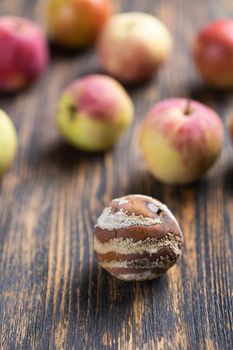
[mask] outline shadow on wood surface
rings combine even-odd
[[[35,161],[35,166],[40,165],[38,166],[54,167],[59,168],[59,171],[63,172],[68,172],[73,169],[77,167],[81,166],[82,163],[91,163],[101,160],[104,156],[105,152],[85,152],[77,149],[71,146],[64,141],[60,139],[51,144],[38,155],[37,163]]]
[[[226,164],[225,171],[223,177],[223,184],[225,191],[229,191],[232,195],[233,193],[233,162]],[[233,154],[233,151],[232,152]]]
[[[175,185],[177,186],[165,184],[156,179],[156,178],[147,171],[140,171],[132,176],[125,190],[125,194],[142,194],[154,197],[159,200],[163,202],[164,192],[169,193],[169,197],[179,201],[179,197],[189,192],[195,192],[201,189],[205,184],[207,180],[204,177],[191,184],[183,185]]]
[[[203,82],[204,83],[197,83],[190,86],[189,91],[190,97],[200,102],[205,103],[208,105],[210,100],[211,102],[215,101],[215,103],[225,101],[232,96],[233,90],[233,89],[229,89],[225,90],[212,87],[208,85]]]
[[[83,57],[84,54],[89,53],[93,50],[89,48],[78,49],[72,48],[68,48],[58,44],[51,40],[49,42],[49,46],[51,58],[53,60],[57,58],[69,58],[80,57],[78,56]]]
[[[12,99],[15,98],[17,98],[24,94],[29,93],[32,91],[33,85],[35,85],[35,81],[33,81],[26,86],[20,89],[13,91],[0,91],[0,104],[1,104],[3,100],[5,104],[10,103],[12,103]]]

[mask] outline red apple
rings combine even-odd
[[[230,134],[232,142],[233,140],[233,118],[232,116],[229,122],[229,132]]]
[[[5,91],[10,91],[19,89],[29,84],[43,72],[47,66],[48,62],[48,49],[45,37],[39,26],[24,18],[9,16],[0,17],[0,46],[1,50],[0,59],[0,90]]]
[[[121,135],[131,122],[133,117],[133,105],[129,96],[120,84],[110,77],[102,75],[89,75],[72,82],[65,90],[59,102],[58,113],[58,126],[61,133],[71,144],[78,148],[88,151],[101,151],[110,148],[113,144],[117,142]]]
[[[193,52],[194,60],[198,69],[203,77],[208,83],[217,87],[224,88],[233,87],[233,20],[227,19],[229,20],[219,20],[211,23],[202,29],[198,34],[195,40]]]
[[[115,15],[108,21],[101,34],[98,44],[98,51],[101,64],[105,71],[122,82],[131,83],[140,81],[150,77],[166,59],[171,49],[171,37],[166,27],[156,18],[148,14],[133,12]]]
[[[46,15],[46,20],[49,36],[59,44],[73,48],[83,48],[93,44],[106,21],[107,21],[112,14],[112,5],[110,0],[48,0]]]
[[[192,182],[196,180],[210,168],[219,155],[222,147],[224,134],[222,122],[217,114],[210,108],[198,102],[181,98],[176,98],[163,101],[157,104],[151,109],[146,117],[142,127],[140,143],[142,152],[147,163],[152,173],[160,180],[166,183],[173,184],[183,184]]]

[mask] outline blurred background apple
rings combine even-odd
[[[197,68],[205,80],[211,85],[222,88],[233,87],[233,19],[227,19],[225,20],[221,20],[215,21],[209,24],[200,31],[195,39],[193,53],[195,63]]]
[[[171,49],[172,40],[170,34],[164,24],[155,17],[145,13],[132,12],[114,15],[107,23],[102,32],[98,44],[98,51],[101,64],[105,71],[119,80],[126,83],[132,83],[144,80],[150,77],[160,66],[166,59]]]
[[[231,117],[229,123],[229,131],[232,142],[233,142],[233,117]]]
[[[0,110],[0,176],[8,169],[12,162],[15,156],[17,148],[17,136],[15,128],[11,120],[7,114],[2,110]]]
[[[9,16],[0,17],[0,90],[5,91],[12,91],[20,89],[29,84],[43,72],[47,66],[48,62],[48,50],[46,38],[39,26],[27,19],[19,17]]]
[[[83,48],[93,44],[106,21],[107,21],[112,14],[112,4],[110,0],[48,0],[46,7],[46,25],[50,38],[61,45],[73,48]]]

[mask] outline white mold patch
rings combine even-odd
[[[148,253],[151,255],[157,253],[164,247],[169,247],[174,253],[177,256],[181,255],[180,242],[181,244],[181,238],[169,232],[163,239],[149,238],[149,237],[142,241],[134,242],[132,238],[115,238],[111,239],[107,242],[101,243],[95,236],[94,241],[94,248],[98,254],[106,254],[110,252],[114,252],[118,254],[126,255],[133,254],[139,254]]]
[[[156,208],[160,209],[167,213],[179,227],[177,220],[173,214],[168,208],[167,206],[159,201],[155,200],[153,197],[140,194],[134,194],[135,197],[142,199],[146,201],[150,200],[152,202],[148,202],[147,204],[150,211],[151,209],[151,212],[156,212],[155,209]],[[125,204],[129,203],[128,202],[127,196],[123,197],[117,198],[112,201],[117,202],[118,202],[119,205]]]
[[[160,208],[160,207],[157,206],[153,203],[149,202],[148,204],[147,202],[147,206],[150,211],[154,213],[157,213]]]
[[[119,206],[120,205],[128,204],[128,199],[125,198],[127,197],[120,197],[122,198],[114,199],[113,202],[117,202]]]
[[[106,207],[98,219],[96,227],[98,227],[104,230],[105,229],[110,231],[113,230],[118,230],[124,228],[135,226],[149,226],[153,225],[160,224],[162,223],[160,219],[159,218],[155,218],[145,217],[142,215],[138,215],[138,216],[134,214],[129,215],[125,210],[121,209],[118,211],[114,213],[110,207]]]
[[[149,271],[145,271],[147,272],[140,273],[122,274],[116,275],[112,274],[113,276],[125,281],[136,281],[151,280],[159,277],[161,274],[152,273]]]

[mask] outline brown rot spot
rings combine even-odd
[[[162,213],[162,209],[157,206],[153,203],[147,202],[145,202],[146,205],[150,212],[151,211],[153,213],[157,213],[155,214],[160,215]]]
[[[76,106],[75,106],[71,104],[70,105],[69,104],[67,108],[68,110],[68,116],[70,120],[70,121],[74,121],[77,111],[77,110]]]

